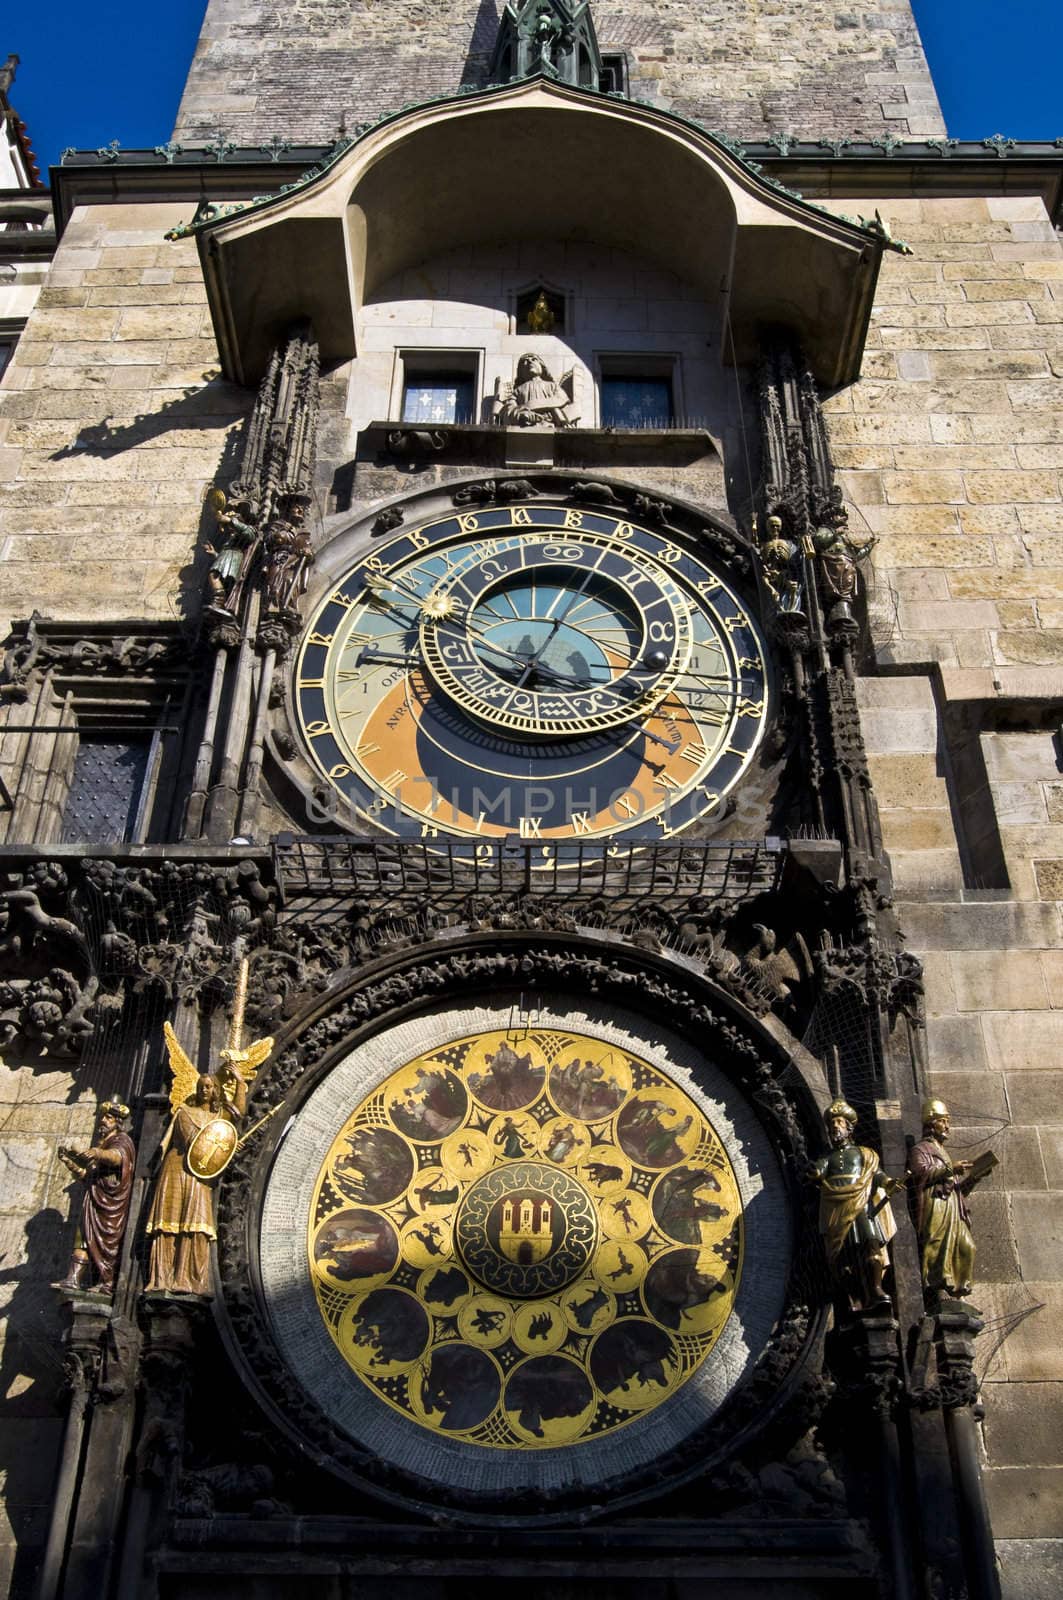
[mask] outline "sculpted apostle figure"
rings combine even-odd
[[[124,1126],[130,1108],[116,1101],[106,1101],[100,1107],[98,1142],[84,1152],[60,1145],[58,1155],[68,1170],[85,1184],[79,1226],[67,1275],[56,1287],[74,1290],[93,1290],[109,1295],[113,1293],[115,1271],[129,1213],[136,1151]]]
[[[922,1106],[922,1138],[910,1149],[908,1163],[915,1223],[919,1239],[924,1290],[931,1298],[943,1295],[962,1299],[971,1293],[975,1248],[965,1196],[970,1186],[985,1172],[972,1172],[972,1163],[952,1161],[944,1148],[950,1132],[950,1117],[946,1103],[932,1098]],[[992,1156],[982,1159],[992,1163]]]
[[[808,1176],[820,1189],[819,1226],[832,1274],[856,1311],[890,1303],[882,1285],[888,1263],[888,1244],[897,1230],[888,1196],[903,1184],[882,1173],[877,1153],[856,1144],[853,1136],[858,1114],[844,1100],[835,1100],[823,1115],[832,1151],[814,1163]]]

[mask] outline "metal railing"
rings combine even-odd
[[[630,839],[622,841],[534,840],[512,837],[489,841],[383,841],[343,836],[301,836],[277,834],[273,847],[276,878],[289,911],[311,900],[319,909],[355,900],[389,900],[399,915],[430,906],[444,916],[466,905],[470,896],[560,898],[575,912],[593,909],[596,902],[606,902],[614,915],[617,909],[679,910],[697,897],[712,901],[745,899],[778,887],[787,847],[782,839],[686,842]]]

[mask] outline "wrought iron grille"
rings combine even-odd
[[[289,909],[311,901],[319,911],[354,900],[387,898],[399,917],[431,907],[440,916],[460,910],[471,895],[561,899],[574,913],[592,911],[596,903],[607,902],[611,909],[678,911],[698,896],[714,901],[746,899],[778,888],[785,856],[785,841],[772,837],[754,841],[680,843],[654,840],[624,842],[526,841],[517,837],[477,844],[463,841],[376,841],[343,836],[296,836],[282,832],[273,843],[276,878]]]

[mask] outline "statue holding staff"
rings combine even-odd
[[[145,1229],[152,1241],[147,1290],[205,1296],[210,1294],[210,1243],[216,1238],[211,1188],[237,1148],[237,1125],[246,1108],[248,1085],[273,1047],[273,1038],[261,1039],[245,1047],[241,1044],[247,985],[248,962],[243,960],[238,977],[229,1040],[215,1073],[199,1074],[167,1022],[164,1031],[173,1076],[170,1097],[172,1117],[161,1146],[162,1160]]]

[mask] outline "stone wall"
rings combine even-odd
[[[1049,1595],[1063,1576],[1063,1358],[1055,1319],[1063,1306],[1063,878],[1063,755],[1057,733],[1063,701],[1063,409],[1063,252],[1037,199],[882,201],[881,208],[916,253],[885,262],[862,381],[831,400],[831,433],[856,524],[877,532],[875,620],[881,676],[860,683],[864,725],[908,946],[926,962],[931,1084],[954,1111],[953,1149],[965,1158],[989,1144],[1002,1166],[971,1198],[979,1255],[975,1299],[989,1324],[980,1344],[987,1407],[983,1431],[987,1489],[1009,1597]]]
[[[845,10],[821,0],[716,0],[680,5],[664,0],[627,0],[594,8],[601,49],[628,54],[631,92],[739,137],[756,138],[771,130],[856,136],[941,134],[944,126],[908,0],[885,0],[875,11]],[[383,6],[362,0],[210,0],[174,135],[192,141],[224,128],[230,138],[248,145],[277,135],[302,142],[331,141],[345,116],[347,125],[484,80],[502,7],[473,0],[435,8],[416,0]]]
[[[24,617],[34,604],[55,618],[170,617],[183,611],[194,576],[189,564],[201,526],[204,490],[227,458],[230,435],[250,403],[247,393],[219,380],[216,351],[194,242],[166,242],[163,232],[189,213],[187,203],[170,205],[83,207],[72,218],[0,391],[0,498],[4,539],[0,575],[0,618]]]

